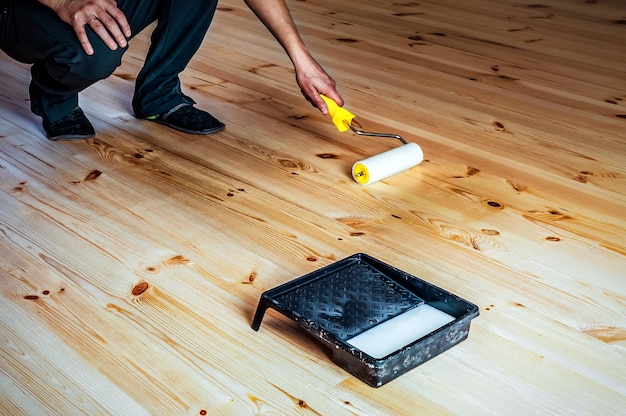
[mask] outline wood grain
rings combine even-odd
[[[29,67],[1,55],[0,73],[0,414],[309,415],[505,415],[618,415],[626,408],[626,34],[626,9],[622,0],[529,2],[448,0],[411,2],[368,0],[358,2],[292,1],[288,3],[310,49],[336,81],[349,109],[365,129],[399,134],[424,148],[425,160],[420,166],[364,188],[349,177],[353,162],[387,150],[396,143],[341,133],[301,97],[289,59],[242,2],[223,0],[201,49],[181,77],[185,92],[227,124],[225,132],[205,137],[180,133],[134,117],[130,105],[134,81],[148,49],[150,29],[136,36],[116,74],[82,92],[80,104],[97,129],[97,138],[79,142],[48,142],[28,103]],[[481,307],[467,340],[379,389],[370,388],[331,362],[329,351],[290,321],[270,309],[258,333],[249,328],[261,292],[357,252],[365,252],[464,297]]]

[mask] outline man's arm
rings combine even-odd
[[[89,25],[111,50],[115,50],[119,46],[124,48],[127,44],[126,38],[131,36],[131,32],[130,27],[125,16],[122,11],[118,8],[115,0],[37,0],[41,3],[49,7],[55,11],[63,21],[71,25],[74,29],[79,40],[85,51],[88,55],[92,55],[94,51],[86,33],[85,26]]]
[[[328,114],[328,108],[319,94],[323,94],[333,99],[338,105],[342,106],[344,101],[336,90],[336,83],[315,60],[302,40],[297,28],[284,0],[244,0],[248,6],[268,29],[286,51],[295,68],[297,81],[305,97],[319,109],[324,114]]]

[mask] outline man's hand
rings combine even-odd
[[[310,54],[300,35],[284,0],[245,0],[246,3],[284,48],[295,67],[297,82],[305,98],[315,106],[324,114],[328,114],[328,107],[319,94],[323,94],[331,98],[340,106],[345,103],[337,91],[335,82]]]
[[[93,54],[94,50],[88,38],[85,27],[88,25],[103,41],[111,50],[127,46],[127,38],[131,36],[131,30],[127,20],[123,12],[118,8],[115,0],[38,0],[43,4],[54,10],[64,22],[72,25],[81,44],[85,52],[89,55]]]
[[[344,101],[336,89],[336,83],[310,54],[306,53],[299,53],[297,59],[294,55],[293,61],[296,72],[296,80],[305,98],[321,111],[324,114],[328,114],[328,109],[326,104],[319,94],[323,94],[334,100],[339,106],[343,106]]]

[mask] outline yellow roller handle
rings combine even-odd
[[[325,102],[328,107],[329,113],[333,122],[339,131],[342,132],[347,131],[352,121],[356,116],[349,111],[343,108],[338,106],[336,102],[330,98],[322,94],[320,94],[321,97]]]

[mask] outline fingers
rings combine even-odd
[[[124,14],[116,5],[116,3],[106,0],[95,1],[87,2],[76,10],[67,10],[67,14],[72,17],[64,18],[63,13],[59,13],[62,19],[72,24],[79,41],[87,55],[91,55],[95,52],[87,34],[86,28],[88,25],[111,50],[127,46],[127,38],[131,36],[131,31],[130,26]]]
[[[325,101],[318,95],[322,94],[331,99],[340,107],[344,106],[344,101],[340,94],[337,91],[333,84],[332,88],[326,88],[319,92],[316,97],[319,101],[316,100],[316,106],[324,115],[328,114],[328,108]],[[320,100],[322,105],[319,105]]]
[[[93,48],[90,42],[86,33],[85,26],[84,24],[79,24],[81,25],[74,26],[74,30],[83,49],[87,55],[92,55],[94,52]]]
[[[314,59],[310,55],[306,55],[307,59],[297,60],[295,65],[296,71],[296,80],[300,87],[303,94],[307,100],[320,110],[322,114],[328,115],[328,108],[325,102],[320,96],[321,93],[334,100],[339,106],[343,106],[344,101],[336,89],[336,83]]]
[[[311,92],[305,93],[305,95],[310,102],[316,107],[319,109],[322,114],[327,115],[329,112],[328,107],[324,101],[320,96],[321,93],[316,90],[312,90]]]
[[[328,108],[324,100],[319,96],[322,94],[335,101],[339,107],[344,106],[344,101],[340,94],[336,91],[336,82],[327,75],[321,79],[313,79],[310,84],[302,81],[302,90],[303,94],[313,105],[319,109],[322,114],[327,115],[328,113]]]
[[[127,47],[127,38],[131,36],[131,30],[128,22],[123,12],[116,7],[114,9],[108,10],[103,17],[98,17],[98,19],[107,29],[114,39],[114,42],[121,47]],[[111,44],[107,43],[111,49],[114,49]]]
[[[323,94],[332,99],[336,102],[338,106],[342,107],[344,105],[344,101],[342,97],[337,91],[334,87],[333,89],[324,93]]]
[[[123,13],[121,22],[112,17],[109,13],[102,13],[102,14],[92,16],[88,21],[83,24],[82,28],[75,26],[76,32],[85,52],[90,55],[93,54],[93,48],[87,38],[87,33],[82,40],[79,32],[85,32],[85,27],[89,26],[98,36],[112,51],[120,47],[125,48],[127,44],[125,32],[130,34],[130,28]]]

